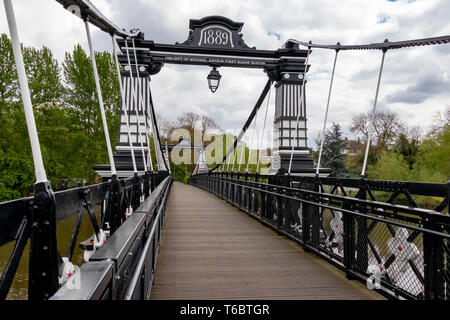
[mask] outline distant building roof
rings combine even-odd
[[[358,140],[349,140],[346,136],[344,140],[345,141],[345,145],[343,151],[344,154],[353,155],[357,155],[362,153],[363,148],[363,144],[361,143],[359,137]]]

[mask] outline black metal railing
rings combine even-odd
[[[61,287],[51,299],[56,300],[138,300],[149,298],[151,291],[159,246],[164,220],[165,209],[172,180],[170,176],[164,179],[152,193],[119,228],[109,239],[107,243],[95,252],[88,262],[82,265],[75,275]]]
[[[143,200],[149,197],[152,193],[169,174],[164,171],[156,173],[149,172],[143,175],[125,179],[113,179],[107,182],[58,192],[54,192],[54,220],[47,223],[57,223],[71,216],[76,216],[76,220],[67,250],[66,257],[71,260],[76,246],[79,241],[78,236],[83,216],[87,212],[93,228],[93,233],[98,236],[100,229],[105,230],[111,237],[126,219],[126,214],[137,210]],[[36,264],[57,264],[58,271],[47,276],[55,279],[51,282],[58,284],[62,262],[61,255],[58,251],[58,261],[42,261],[33,252],[33,242],[40,242],[38,237],[32,237],[34,222],[37,218],[39,207],[34,196],[21,199],[0,203],[0,247],[14,241],[14,247],[5,268],[1,274],[0,281],[0,301],[6,299],[28,240],[31,238],[30,251],[29,285],[28,298],[38,300],[47,298],[54,294],[58,286],[49,287],[45,285],[38,285],[36,278]],[[100,208],[100,222],[94,212],[94,208]],[[50,243],[52,250],[57,250],[57,240]]]
[[[192,176],[190,183],[211,192],[251,215],[278,232],[301,244],[305,250],[313,252],[343,270],[349,279],[357,279],[387,296],[395,298],[420,299],[437,299],[450,300],[450,217],[448,213],[449,184],[415,183],[370,180],[308,177],[268,176],[232,173],[212,173]],[[417,197],[433,197],[433,210],[418,208]],[[389,200],[385,202],[376,201],[376,195]],[[401,204],[393,203],[397,198]]]

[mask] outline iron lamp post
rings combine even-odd
[[[209,89],[210,89],[213,94],[217,89],[219,85],[221,77],[220,73],[219,72],[216,68],[217,67],[213,67],[213,68],[207,77]]]

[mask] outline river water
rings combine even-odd
[[[9,300],[26,300],[28,296],[28,274],[29,252],[29,240],[26,247],[24,250],[20,263],[7,298]],[[76,214],[75,214],[57,223],[57,234],[58,248],[61,256],[68,256],[66,254],[76,221]],[[81,266],[84,262],[83,255],[83,251],[79,249],[78,244],[93,235],[94,231],[89,219],[89,215],[85,211],[83,218],[72,260],[73,265]],[[11,253],[14,246],[14,241],[0,248],[0,274],[2,273],[9,259]],[[95,211],[98,221],[100,221],[100,206],[96,206]]]

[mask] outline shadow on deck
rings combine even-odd
[[[175,182],[169,197],[164,230],[156,267],[154,283],[150,299],[346,299],[350,300],[363,299],[384,299],[381,295],[369,290],[360,282],[347,280],[344,273],[313,254],[304,252],[300,246],[266,227],[243,212],[211,194],[196,187]]]

